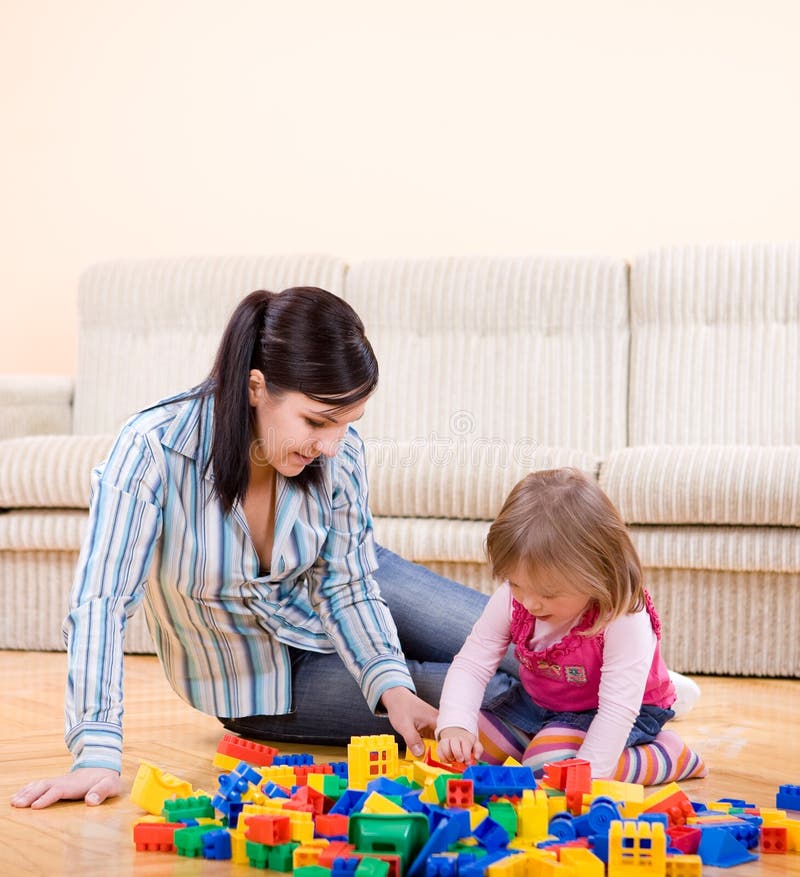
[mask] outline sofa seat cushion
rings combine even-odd
[[[724,526],[689,525],[685,526],[633,525],[630,529],[632,539],[644,567],[650,570],[659,569],[748,573],[800,574],[800,535],[794,527]]]
[[[578,467],[595,479],[599,469],[600,459],[589,453],[567,448],[541,447],[527,440],[511,444],[498,438],[488,441],[421,443],[365,440],[370,487],[370,509],[375,516],[490,521],[495,518],[514,485],[532,471],[567,466]]]
[[[632,524],[674,524],[800,526],[800,445],[780,446],[675,446],[659,445],[627,448],[612,453],[601,468],[600,478],[601,484],[620,511],[625,521]]]
[[[0,442],[0,508],[88,508],[91,470],[108,456],[114,437],[110,435],[50,435],[10,439]]]
[[[62,509],[21,509],[0,512],[0,551],[25,552],[45,551],[56,552],[79,552],[82,543],[88,520],[88,512],[84,510]]]

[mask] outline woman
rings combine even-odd
[[[68,646],[67,743],[75,761],[69,774],[28,784],[11,799],[14,806],[45,807],[59,799],[81,799],[93,805],[120,793],[123,639],[126,621],[141,601],[165,673],[178,694],[199,710],[219,717],[226,728],[250,736],[280,741],[346,743],[351,735],[396,732],[417,755],[422,753],[421,731],[435,727],[437,702],[448,666],[482,609],[487,598],[374,546],[362,442],[351,425],[360,418],[378,379],[378,365],[359,318],[344,301],[323,289],[300,287],[277,293],[253,292],[238,305],[225,331],[210,376],[199,388],[146,409],[125,424],[106,461],[93,472],[89,522],[76,573],[65,630]],[[501,694],[510,680],[500,672],[487,691],[487,701]],[[458,620],[447,609],[460,605]]]

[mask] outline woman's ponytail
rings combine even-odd
[[[211,456],[216,492],[226,513],[230,511],[237,498],[244,496],[249,482],[252,411],[249,400],[249,372],[261,362],[260,351],[265,330],[269,303],[275,293],[260,290],[251,293],[240,302],[230,319],[223,335],[209,379],[214,398],[214,424],[211,448]]]

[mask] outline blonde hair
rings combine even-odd
[[[614,505],[594,480],[573,467],[532,472],[514,487],[489,531],[486,545],[493,576],[505,579],[517,568],[533,574],[540,568],[554,569],[575,583],[576,591],[587,596],[598,609],[598,618],[586,635],[595,633],[617,617],[641,609],[645,602],[640,562],[625,524]]]

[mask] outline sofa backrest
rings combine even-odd
[[[622,260],[567,256],[530,258],[458,258],[422,260],[367,260],[350,266],[344,296],[361,315],[380,362],[381,383],[358,430],[370,441],[439,443],[443,451],[454,442],[495,442],[562,447],[603,454],[626,443],[628,332],[627,266]]]
[[[91,266],[82,276],[79,289],[79,356],[75,395],[73,428],[76,433],[116,432],[125,418],[151,403],[199,383],[209,372],[224,327],[237,302],[254,289],[280,290],[293,285],[316,285],[341,295],[344,283],[345,262],[328,256],[299,255],[295,256],[254,256],[115,261]]]
[[[634,260],[631,273],[631,377],[629,411],[630,445],[675,444],[793,444],[800,440],[800,243],[686,246],[657,249]]]

